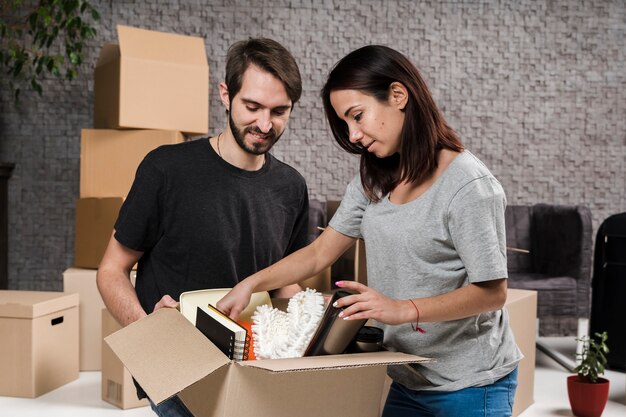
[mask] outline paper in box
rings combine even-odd
[[[177,310],[161,309],[104,339],[155,403],[159,403],[178,393],[195,417],[262,417],[340,415],[347,417],[377,417],[387,365],[428,360],[418,356],[392,352],[386,352],[235,362],[228,359],[185,318]]]
[[[14,291],[0,290],[0,395],[33,398],[57,388],[78,378],[79,374],[78,309],[79,295],[74,293],[31,291]]]
[[[109,129],[129,128],[175,130],[193,134],[204,134],[208,133],[209,93],[209,71],[203,38],[147,30],[118,25],[117,29],[119,45],[108,44],[103,47],[96,65],[94,76],[94,127]]]
[[[80,180],[80,198],[95,197],[118,197],[125,198],[129,191],[134,180],[137,169],[144,157],[152,150],[162,145],[180,143],[184,141],[183,135],[179,131],[143,130],[82,129],[81,134]]]

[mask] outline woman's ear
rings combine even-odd
[[[402,83],[398,82],[393,82],[389,88],[389,100],[391,105],[397,108],[402,111],[404,110],[407,104],[408,100],[408,92],[406,88]]]

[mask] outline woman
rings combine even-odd
[[[313,275],[334,262],[357,238],[363,238],[366,246],[369,287],[350,281],[339,281],[337,285],[357,293],[337,301],[345,320],[368,318],[385,324],[385,345],[390,349],[435,358],[436,362],[389,367],[388,373],[393,379],[383,416],[510,416],[517,382],[517,367],[521,354],[514,341],[503,306],[506,296],[506,267],[504,213],[506,199],[500,184],[480,161],[463,147],[456,134],[446,123],[416,67],[399,52],[383,46],[366,46],[347,55],[333,68],[322,91],[325,112],[336,141],[348,152],[361,155],[359,176],[349,184],[340,207],[321,236],[310,245],[239,283],[217,306],[234,317],[248,304],[252,292],[280,287]]]

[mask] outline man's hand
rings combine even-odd
[[[170,296],[166,294],[161,299],[155,306],[153,311],[155,311],[161,308],[178,308],[179,305],[180,304],[176,301]]]

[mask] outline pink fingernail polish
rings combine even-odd
[[[335,284],[340,287],[343,286],[343,281],[337,281]]]

